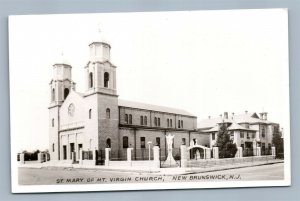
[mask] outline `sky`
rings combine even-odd
[[[225,112],[239,114],[246,111],[253,112],[268,112],[268,119],[281,125],[284,129],[285,137],[289,134],[289,91],[288,56],[288,26],[287,9],[266,9],[262,10],[193,11],[87,14],[9,16],[9,37],[11,138],[12,148],[17,151],[38,149],[43,150],[48,148],[48,108],[50,101],[49,83],[52,77],[52,65],[62,59],[67,60],[72,66],[72,78],[77,84],[76,88],[80,93],[85,91],[84,67],[89,62],[89,43],[99,40],[99,28],[102,35],[111,46],[111,62],[117,66],[117,92],[120,99],[135,101],[183,109],[197,116],[199,121],[209,116],[216,117]]]

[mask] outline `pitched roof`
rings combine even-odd
[[[203,132],[218,132],[219,130],[219,125],[216,125],[216,126],[210,129],[202,131]]]
[[[246,128],[240,125],[233,121],[232,121],[230,126],[226,129],[229,130],[242,130],[253,131],[257,131],[254,129]],[[220,128],[219,124],[218,124],[212,128],[207,130],[203,130],[202,132],[218,132]]]
[[[255,112],[251,112],[253,113],[247,113],[231,116],[228,117],[228,119],[225,119],[221,117],[206,119],[202,120],[198,122],[198,128],[212,128],[216,126],[219,123],[223,122],[223,120],[227,122],[236,122],[237,124],[244,123],[272,123],[272,122],[265,120],[261,120]]]
[[[180,109],[173,108],[162,106],[155,105],[143,103],[130,101],[126,100],[119,99],[118,101],[118,105],[122,107],[126,107],[140,109],[155,111],[160,112],[170,113],[174,114],[178,114],[188,116],[196,117],[196,116],[184,110]]]
[[[256,130],[252,129],[246,128],[240,125],[235,122],[231,122],[233,123],[226,129],[231,130],[243,130],[254,131]]]

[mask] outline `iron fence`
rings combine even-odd
[[[159,152],[159,158],[161,162],[166,160],[167,158],[167,150],[165,149],[160,149]]]
[[[104,165],[105,163],[105,150],[100,149],[95,153],[97,153],[96,158],[96,165]]]
[[[93,151],[83,151],[83,160],[92,160],[93,158]]]
[[[272,153],[271,148],[267,148],[263,147],[261,149],[261,155],[271,155]]]
[[[113,161],[118,161],[127,160],[127,150],[125,149],[119,150],[121,149],[114,149],[112,148],[110,152],[110,160]]]
[[[243,151],[243,157],[255,156],[254,155],[254,153],[252,148],[245,148]]]
[[[142,149],[136,149],[135,151],[133,160],[153,160],[153,151],[152,149],[148,150],[150,149],[144,148],[140,148]],[[150,150],[150,155],[149,156],[149,152]]]
[[[199,160],[188,160],[187,163],[187,167],[192,168],[208,168],[220,166],[224,166],[228,167],[234,165],[232,166],[239,165],[243,165],[250,164],[248,165],[255,164],[261,164],[272,163],[276,160],[273,156],[267,155],[263,155],[265,156],[257,157],[252,157],[234,158],[227,158]]]
[[[282,159],[283,161],[284,157],[284,153],[277,153],[276,156],[277,159]]]

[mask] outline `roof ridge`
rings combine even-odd
[[[191,113],[183,109],[181,109],[173,107],[166,106],[153,104],[141,102],[128,100],[122,99],[118,99],[119,103],[119,106],[124,106],[140,109],[138,108],[142,109],[151,110],[161,112],[172,113],[184,115],[189,116],[196,116]],[[130,103],[136,105],[129,105]],[[172,110],[170,111],[166,111],[166,110]],[[126,103],[129,103],[127,106]],[[147,106],[145,107],[141,107],[143,106]],[[167,109],[165,110],[162,109]],[[120,103],[121,101],[121,105]],[[148,109],[147,107],[148,106]]]

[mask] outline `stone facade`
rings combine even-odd
[[[72,80],[71,65],[64,61],[53,66],[53,78],[50,83],[49,128],[49,147],[51,160],[55,160],[68,161],[72,162],[81,160],[79,153],[86,151],[103,150],[108,147],[111,148],[111,159],[122,159],[126,158],[127,152],[127,148],[132,148],[132,158],[136,158],[140,154],[141,150],[147,150],[149,146],[147,142],[151,142],[150,146],[159,145],[161,151],[166,155],[166,136],[169,132],[175,135],[174,140],[174,149],[179,149],[182,144],[189,146],[191,141],[197,139],[198,143],[204,146],[210,147],[209,134],[197,131],[197,117],[183,110],[147,104],[121,100],[118,97],[116,87],[116,67],[110,62],[110,45],[106,42],[99,42],[94,42],[90,44],[90,59],[85,67],[86,91],[83,93],[76,92],[75,84]]]

